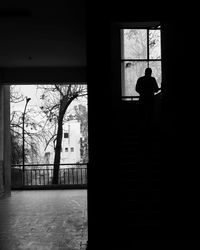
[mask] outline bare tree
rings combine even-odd
[[[13,103],[17,103],[22,102],[25,98],[23,94],[19,92],[21,91],[18,89],[17,90],[17,85],[10,85],[10,102]]]
[[[75,116],[78,121],[80,122],[81,126],[81,132],[82,136],[80,144],[81,144],[81,156],[83,164],[88,162],[88,118],[87,107],[81,104],[78,104],[80,105],[74,107],[75,112]]]
[[[62,141],[63,129],[63,125],[65,121],[65,116],[68,109],[71,103],[76,99],[83,96],[87,95],[87,90],[86,85],[82,84],[76,84],[69,84],[63,85],[59,84],[51,85],[38,85],[38,89],[42,90],[41,98],[42,102],[42,106],[40,107],[44,114],[45,114],[46,118],[45,126],[50,127],[54,126],[54,132],[51,136],[47,142],[47,146],[53,140],[55,147],[54,168],[53,175],[53,179],[52,184],[58,184],[59,169],[60,163],[60,157]]]
[[[24,141],[25,139],[25,161],[31,161],[38,158],[38,154],[39,150],[38,148],[39,142],[44,136],[42,135],[40,122],[37,121],[36,118],[38,116],[38,112],[32,108],[27,110],[24,123],[25,125],[24,132],[25,136]],[[23,118],[23,112],[20,110],[15,110],[11,108],[10,121],[11,143],[12,163],[15,164],[21,164],[22,162],[22,137],[23,121],[22,116]],[[10,88],[10,102],[14,105],[18,103],[22,102],[26,99],[25,98],[16,85],[11,85]]]

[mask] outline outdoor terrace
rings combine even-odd
[[[87,240],[87,190],[24,190],[22,191],[12,191],[11,196],[0,200],[0,249],[3,250],[72,250],[85,249]]]

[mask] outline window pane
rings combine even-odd
[[[64,133],[64,138],[68,138],[68,136],[69,138],[68,133]]]
[[[122,63],[122,96],[139,96],[139,95],[135,90],[135,86],[138,79],[140,77],[144,75],[146,67],[147,67],[147,62],[134,62],[128,61]]]
[[[161,59],[161,47],[160,40],[161,42],[160,37],[160,30],[150,30],[149,33],[149,58],[152,59]]]
[[[156,78],[157,82],[159,87],[161,87],[162,78],[161,71],[161,61],[150,61],[149,63],[149,67],[152,68],[152,76]]]
[[[123,29],[122,32],[122,59],[147,59],[147,30],[141,29]]]

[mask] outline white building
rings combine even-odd
[[[81,160],[80,147],[81,134],[80,127],[80,122],[76,121],[77,120],[73,120],[64,125],[63,132],[62,146],[61,155],[61,163],[76,163],[80,161]]]
[[[60,163],[63,164],[75,163],[80,162],[81,158],[81,149],[80,145],[81,139],[81,131],[80,124],[81,123],[76,120],[73,120],[69,121],[63,125],[63,136],[62,140],[61,157]],[[45,152],[44,161],[44,163],[51,164],[53,164],[54,158],[55,152],[54,154],[54,149],[52,145],[51,146],[49,145]]]

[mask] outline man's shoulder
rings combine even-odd
[[[142,76],[138,78],[138,81],[142,81],[145,80],[145,76]]]

